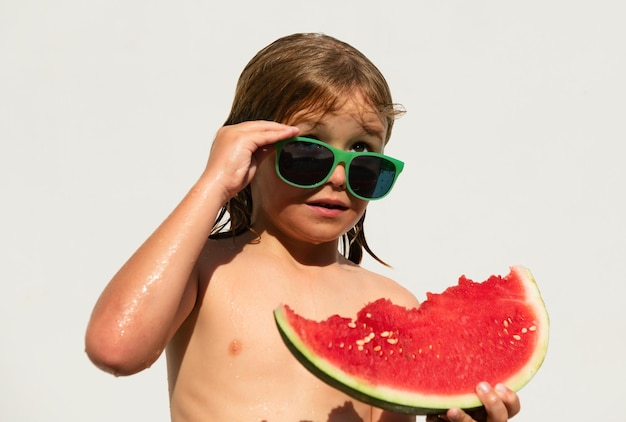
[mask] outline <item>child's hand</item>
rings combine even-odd
[[[477,395],[485,406],[477,411],[464,411],[460,409],[450,409],[443,415],[429,415],[426,419],[427,422],[445,421],[456,422],[504,422],[515,415],[520,411],[520,402],[516,393],[500,384],[496,385],[494,389],[488,383],[479,383],[476,389]]]
[[[263,148],[276,142],[296,135],[299,131],[297,127],[291,126],[269,121],[252,121],[223,127],[218,132],[212,145],[209,159],[203,175],[213,182],[221,184],[225,202],[244,188],[251,180],[255,173],[257,164],[268,151]]]

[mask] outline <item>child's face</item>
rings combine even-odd
[[[320,187],[308,189],[291,186],[281,180],[275,172],[275,154],[269,154],[260,164],[251,185],[254,205],[253,218],[253,227],[262,230],[267,229],[314,244],[333,242],[356,224],[363,214],[368,202],[352,196],[347,190],[344,164],[339,164],[334,170],[327,182]],[[336,148],[349,151],[361,151],[382,152],[387,129],[386,120],[362,99],[361,95],[356,95],[335,112],[323,114],[302,113],[287,123],[300,127],[299,136],[305,136],[325,142]]]

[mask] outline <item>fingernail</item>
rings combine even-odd
[[[508,390],[507,387],[502,384],[496,384],[495,386],[495,390],[499,393],[507,393]]]
[[[491,388],[489,384],[485,382],[480,382],[478,385],[478,389],[482,392],[486,393],[490,391]]]
[[[453,408],[449,410],[446,415],[449,419],[454,421],[455,420],[459,417],[460,413],[460,410],[456,408]]]

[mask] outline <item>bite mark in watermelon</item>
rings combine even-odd
[[[547,351],[549,332],[549,319],[541,294],[530,271],[522,266],[513,266],[507,276],[493,276],[479,284],[461,276],[458,283],[439,294],[427,293],[427,299],[418,308],[408,309],[383,298],[366,305],[354,319],[334,315],[324,321],[318,322],[302,318],[285,304],[274,310],[276,323],[284,342],[296,358],[314,374],[327,383],[363,402],[395,412],[415,414],[426,414],[440,412],[453,407],[469,409],[482,406],[475,392],[477,382],[502,383],[516,392],[529,382],[543,362]]]

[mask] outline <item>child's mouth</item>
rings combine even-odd
[[[344,210],[348,208],[342,205],[326,203],[312,203],[311,205],[313,206],[320,207],[328,209],[333,209]]]

